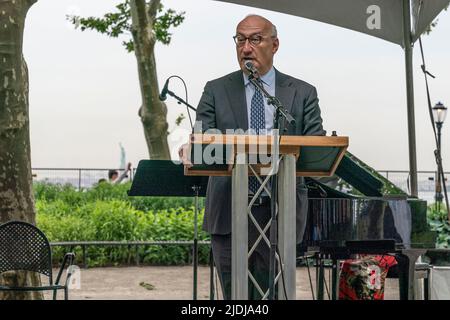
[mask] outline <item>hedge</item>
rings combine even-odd
[[[194,210],[192,198],[157,198],[143,197],[135,198],[127,196],[126,192],[130,185],[112,185],[104,183],[92,189],[79,192],[70,186],[54,185],[38,183],[35,187],[37,218],[37,225],[47,236],[51,242],[68,241],[144,241],[167,240],[193,240],[194,234]],[[139,254],[141,262],[150,264],[165,265],[177,265],[190,263],[192,258],[192,246],[155,246],[141,247]],[[130,261],[130,252],[126,246],[119,247],[89,247],[88,256],[88,265],[99,266],[125,264]],[[209,246],[199,246],[199,263],[207,263],[209,258]],[[198,219],[199,240],[208,240],[208,236],[201,228],[204,210],[201,206]],[[66,248],[53,247],[54,262],[60,261]],[[81,250],[78,246],[76,250],[77,257],[81,257]]]

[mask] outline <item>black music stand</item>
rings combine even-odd
[[[128,192],[128,196],[160,196],[195,197],[194,224],[193,268],[193,300],[197,300],[197,278],[198,256],[198,229],[197,225],[198,211],[198,196],[204,197],[206,194],[206,189],[208,181],[208,177],[202,176],[184,176],[184,167],[179,161],[161,160],[141,160],[138,165],[131,188]]]

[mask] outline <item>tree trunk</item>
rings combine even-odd
[[[142,105],[139,112],[143,126],[149,153],[151,159],[170,159],[170,154],[167,140],[168,132],[168,124],[166,120],[167,110],[165,103],[159,101],[159,88],[157,78],[156,65],[154,53],[155,37],[152,31],[155,17],[161,0],[152,0],[148,7],[145,0],[131,0],[130,3],[132,19],[132,33],[134,45],[134,49],[136,56],[140,83],[142,100]]]
[[[22,52],[22,47],[25,17],[29,9],[37,0],[1,0],[0,5],[0,140],[0,224],[12,220],[20,220],[35,223],[34,196],[33,198],[30,150],[28,99],[28,70]],[[15,285],[19,286],[36,284],[40,281],[37,275],[25,272],[7,272],[0,277],[0,284]],[[25,292],[0,293],[0,299],[32,299],[40,298],[42,294],[33,294]]]

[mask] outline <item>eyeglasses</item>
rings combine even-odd
[[[269,37],[264,37],[260,35],[253,35],[249,37],[246,37],[242,35],[234,35],[233,38],[237,46],[240,47],[244,46],[247,40],[248,40],[250,45],[252,46],[256,46],[260,44],[264,38],[268,38]]]

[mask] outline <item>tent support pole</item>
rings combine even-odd
[[[415,118],[414,107],[414,98],[413,75],[413,50],[411,34],[411,23],[410,4],[410,0],[403,0],[404,28],[404,43],[405,61],[406,81],[407,103],[408,131],[409,153],[410,179],[410,192],[412,197],[418,197],[417,163],[416,152]]]

